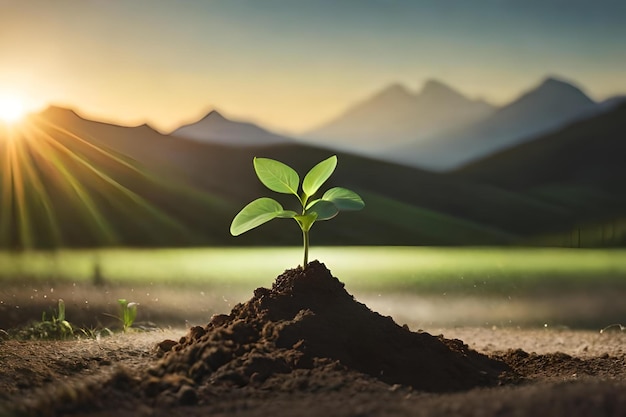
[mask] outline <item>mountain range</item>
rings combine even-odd
[[[207,115],[196,121],[180,127],[172,132],[171,135],[204,142],[217,143],[236,146],[255,145],[266,145],[284,143],[288,143],[291,139],[272,133],[258,126],[251,123],[234,121],[227,119],[215,110],[211,110]]]
[[[356,147],[374,152],[382,151],[387,146],[400,144],[431,136],[451,127],[465,125],[487,117],[495,111],[494,107],[483,101],[469,99],[437,80],[427,81],[420,93],[414,94],[401,85],[395,84],[381,91],[369,99],[357,104],[338,117],[326,124],[304,135],[303,138],[313,143],[334,146],[341,146],[351,150]]]
[[[335,120],[303,136],[305,140],[313,139],[327,146],[373,156],[401,164],[440,171],[451,170],[495,152],[557,129],[567,124],[603,111],[618,103],[620,99],[605,103],[596,103],[574,84],[550,76],[511,102],[501,107],[492,106],[482,101],[473,101],[441,83],[428,81],[421,92],[415,96],[398,86],[385,90],[366,102],[357,104]],[[390,124],[396,125],[393,129],[388,128]]]
[[[240,208],[255,198],[272,194],[288,208],[290,203],[264,188],[255,175],[251,160],[256,156],[274,158],[293,166],[300,174],[335,152],[340,164],[327,186],[345,186],[358,192],[366,202],[366,210],[340,215],[330,222],[317,222],[311,235],[312,244],[471,245],[528,244],[573,245],[626,245],[626,200],[623,184],[626,179],[626,168],[620,159],[624,152],[626,105],[617,105],[549,133],[508,147],[456,170],[439,173],[343,151],[336,151],[291,140],[280,143],[242,146],[225,140],[209,142],[161,134],[147,126],[124,127],[83,118],[71,110],[53,107],[32,116],[16,134],[0,130],[0,158],[6,162],[0,172],[0,195],[3,203],[0,218],[0,248],[78,247],[112,245],[150,246],[300,244],[296,225],[288,226],[289,220],[275,221],[234,239],[228,232],[229,223]]]
[[[470,99],[438,80],[428,80],[419,92],[413,93],[400,84],[394,84],[383,89],[371,97],[356,104],[328,122],[293,139],[275,134],[249,123],[228,120],[214,110],[198,121],[174,130],[173,135],[206,142],[240,146],[282,144],[298,142],[337,151],[343,151],[413,167],[437,171],[453,170],[494,153],[551,132],[576,121],[607,111],[626,100],[625,96],[618,96],[599,103],[592,100],[576,85],[556,77],[548,77],[509,103],[498,107],[481,100]]]
[[[548,78],[535,88],[483,118],[472,123],[454,127],[438,134],[408,144],[390,148],[383,152],[395,161],[439,170],[445,170],[456,167],[494,152],[531,139],[534,137],[553,130],[594,113],[599,106],[579,89],[571,84],[552,78]]]

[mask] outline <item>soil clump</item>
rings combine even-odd
[[[198,399],[196,388],[204,385],[219,386],[253,387],[293,390],[322,389],[324,383],[317,384],[317,388],[309,386],[311,373],[336,373],[344,378],[354,372],[390,385],[395,384],[426,392],[448,392],[466,390],[481,386],[492,386],[514,378],[515,374],[505,363],[478,353],[459,340],[453,340],[419,331],[414,332],[375,312],[353,298],[322,263],[314,260],[305,267],[288,270],[278,276],[271,289],[257,288],[250,300],[234,307],[229,315],[216,315],[205,327],[195,326],[176,343],[165,340],[160,347],[168,352],[141,385],[148,396],[168,395],[186,403],[195,403]]]

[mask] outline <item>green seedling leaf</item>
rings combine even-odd
[[[70,323],[66,320],[61,320],[63,321],[59,321],[59,330],[63,338],[67,337],[69,335],[73,334],[73,329]]]
[[[136,318],[137,314],[137,308],[139,304],[135,302],[129,302],[125,299],[118,299],[121,311],[119,319],[122,323],[123,329],[124,332],[128,331],[132,326]]]
[[[350,190],[340,187],[334,187],[325,192],[321,200],[323,200],[332,202],[339,210],[354,211],[364,208],[365,204],[358,194]]]
[[[317,215],[316,220],[322,221],[331,219],[336,216],[339,212],[338,208],[332,202],[324,200],[318,200],[308,208],[306,212],[309,213],[316,213]]]
[[[306,197],[309,197],[315,194],[321,186],[333,173],[337,165],[337,157],[334,155],[329,158],[315,165],[305,176],[302,187]]]
[[[298,174],[290,167],[278,161],[266,158],[254,158],[253,164],[257,175],[263,184],[271,190],[281,193],[293,194],[297,197],[302,209],[300,213],[288,210],[284,210],[280,203],[270,198],[263,197],[253,201],[246,206],[236,215],[231,224],[230,231],[233,236],[237,236],[249,230],[259,226],[275,218],[292,218],[296,220],[303,234],[304,259],[303,266],[308,265],[309,231],[316,220],[328,220],[336,216],[340,210],[361,210],[365,205],[360,196],[354,192],[344,188],[336,187],[329,190],[319,199],[308,201],[310,197],[314,195],[335,170],[337,165],[337,156],[331,156],[316,165],[305,175],[302,186],[302,197],[298,193],[300,185]]]
[[[317,218],[317,213],[313,212],[302,215],[297,215],[294,217],[295,219],[298,223],[303,231],[304,232],[308,232]]]
[[[266,158],[259,158],[255,157],[253,161],[255,171],[259,179],[266,187],[275,192],[298,195],[299,181],[299,176],[291,167],[278,161]]]
[[[137,315],[137,311],[138,303],[134,302],[131,302],[127,304],[126,308],[127,312],[125,316],[125,323],[128,323],[128,327],[129,327],[133,324],[135,320]]]
[[[280,203],[271,198],[263,197],[253,201],[247,205],[236,215],[231,224],[230,232],[233,236],[237,236],[245,232],[261,225],[277,217],[290,218],[295,217],[297,213],[290,211],[285,211]]]

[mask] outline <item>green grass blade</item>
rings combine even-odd
[[[59,298],[58,303],[58,310],[59,308],[58,316],[58,320],[62,322],[63,321],[65,321],[65,305],[63,300]]]

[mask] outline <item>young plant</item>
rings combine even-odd
[[[301,229],[303,237],[304,255],[303,268],[308,264],[309,232],[313,224],[317,221],[329,220],[337,215],[340,210],[353,211],[362,209],[365,205],[360,196],[351,190],[339,187],[332,188],[325,192],[321,198],[312,199],[319,189],[333,173],[337,165],[337,156],[332,156],[313,167],[305,176],[302,182],[300,191],[300,178],[296,171],[287,165],[272,159],[255,157],[253,163],[255,171],[259,179],[266,187],[275,192],[296,195],[301,207],[298,212],[284,209],[280,203],[270,197],[264,197],[254,200],[243,208],[233,219],[230,229],[230,233],[235,236],[257,227],[275,218],[291,218],[295,220]]]
[[[119,318],[122,323],[123,327],[123,331],[126,332],[133,324],[136,318],[137,314],[137,309],[138,303],[133,302],[129,302],[125,299],[117,299],[121,309]]]
[[[72,325],[65,319],[65,305],[63,299],[58,299],[58,314],[55,312],[52,313],[50,319],[48,319],[45,312],[42,313],[42,318],[40,322],[36,322],[19,331],[19,337],[26,339],[59,339],[64,340],[74,335],[74,330]]]

